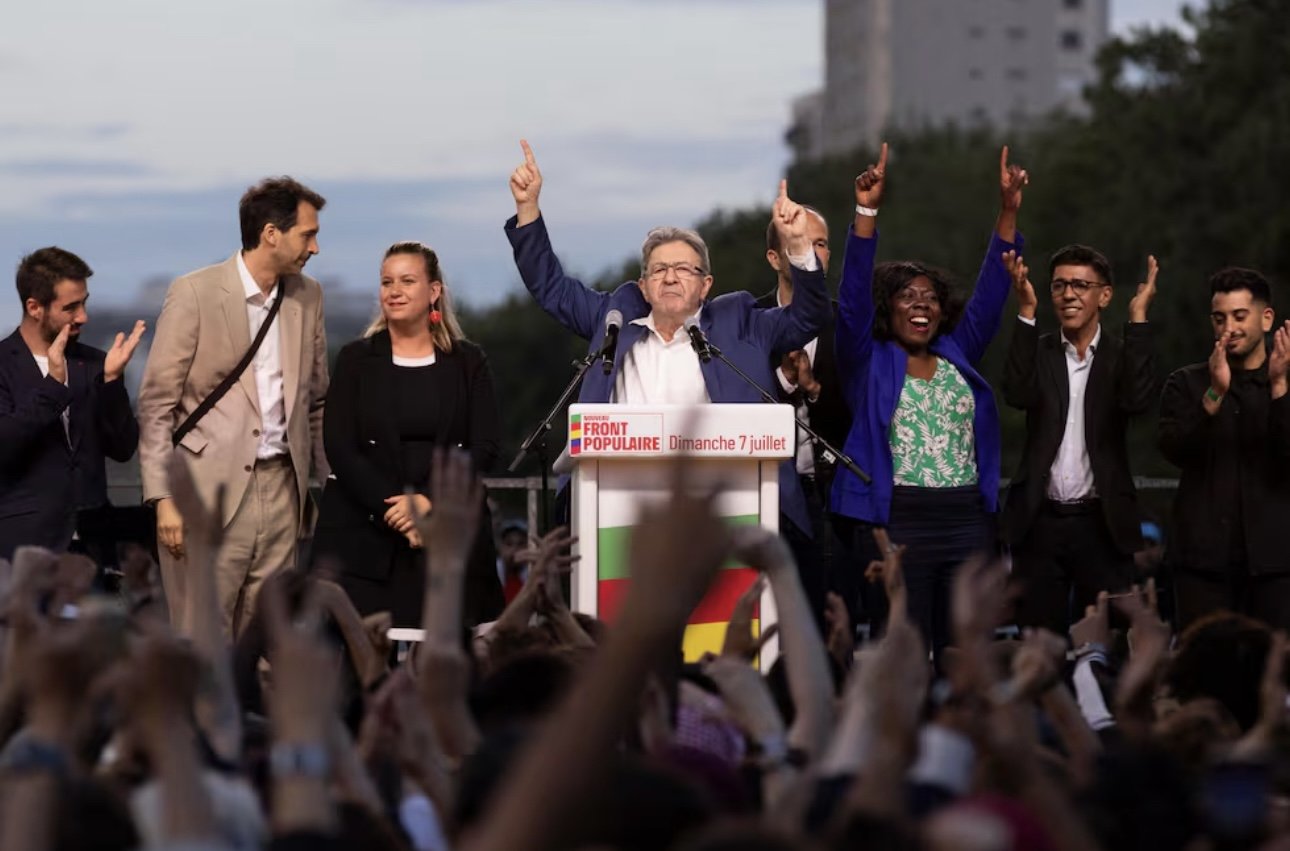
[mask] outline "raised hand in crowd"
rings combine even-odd
[[[545,723],[495,796],[476,833],[464,838],[463,849],[505,849],[509,851],[562,847],[578,827],[578,814],[598,805],[605,790],[600,780],[614,754],[616,741],[639,703],[648,673],[679,646],[687,620],[731,550],[730,531],[715,510],[715,493],[696,494],[689,481],[687,458],[673,460],[671,493],[661,504],[641,511],[627,552],[632,583],[616,624],[568,698]],[[551,772],[552,765],[577,766],[577,770]]]
[[[212,799],[202,777],[203,766],[192,716],[206,673],[206,666],[195,650],[162,630],[156,629],[145,635],[133,648],[128,666],[115,683],[118,704],[128,722],[131,741],[142,750],[161,790],[161,816],[157,836],[147,837],[150,844],[210,841],[218,834]]]
[[[1278,399],[1286,395],[1290,382],[1287,377],[1288,372],[1287,367],[1290,362],[1290,319],[1280,327],[1276,329],[1273,335],[1273,343],[1268,356],[1268,376],[1271,389],[1271,395],[1273,399]]]
[[[1072,644],[1077,651],[1086,647],[1099,647],[1105,652],[1110,645],[1109,602],[1108,592],[1100,591],[1094,603],[1086,607],[1084,616],[1070,627],[1069,632]]]
[[[1152,577],[1145,588],[1135,585],[1126,593],[1114,595],[1110,598],[1114,607],[1129,619],[1128,641],[1130,651],[1129,660],[1120,674],[1115,695],[1117,725],[1130,737],[1144,737],[1148,735],[1154,718],[1152,702],[1169,648],[1171,633],[1169,626],[1159,618],[1155,581]]]
[[[1038,300],[1033,286],[1029,278],[1029,270],[1024,262],[1024,258],[1015,251],[1011,250],[1003,253],[1003,262],[1008,271],[1012,281],[1013,290],[1017,298],[1019,315],[1028,320],[1034,320],[1037,314]]]
[[[328,740],[336,713],[339,693],[338,667],[334,656],[317,635],[320,616],[319,601],[308,585],[295,618],[290,613],[284,582],[267,582],[261,593],[263,614],[269,641],[269,656],[272,687],[269,697],[269,714],[273,736],[273,750],[269,756],[273,775],[272,822],[276,833],[306,832],[328,834],[335,830],[335,814],[329,792],[331,761]]]
[[[174,507],[194,541],[198,541],[203,558],[189,564],[186,577],[185,616],[194,648],[209,667],[211,676],[197,703],[197,716],[214,749],[224,760],[235,761],[240,753],[242,736],[240,710],[217,588],[216,563],[223,543],[225,526],[220,508],[223,503],[223,485],[218,486],[211,509],[204,504],[184,458],[176,453],[171,455],[168,469],[171,498],[168,502]]]
[[[731,613],[724,636],[721,656],[750,662],[754,660],[764,644],[778,632],[778,624],[760,630],[760,634],[754,636],[753,623],[761,597],[767,586],[766,576],[762,573],[746,588],[736,601]]]
[[[826,745],[834,719],[833,685],[826,652],[790,549],[782,536],[757,525],[743,525],[732,528],[735,556],[746,564],[765,573],[775,601],[779,630],[777,637],[784,659],[790,692],[796,709],[796,716],[789,733],[789,744],[811,755],[818,755]]]
[[[466,701],[470,677],[470,664],[461,642],[465,574],[470,551],[474,541],[484,497],[482,482],[473,474],[469,454],[438,449],[433,456],[431,481],[433,512],[418,519],[418,531],[426,544],[427,573],[422,623],[426,638],[416,654],[417,673],[422,699],[447,757],[456,761],[474,752],[481,738]]]
[[[1129,321],[1133,323],[1143,323],[1148,321],[1149,308],[1157,293],[1157,279],[1159,271],[1159,265],[1154,255],[1148,255],[1146,280],[1138,284],[1136,292],[1128,306]]]
[[[1277,736],[1285,730],[1287,715],[1286,659],[1290,649],[1290,644],[1284,631],[1275,631],[1270,638],[1259,693],[1259,712],[1256,722],[1233,747],[1227,757],[1240,760],[1258,760],[1268,758],[1275,749]]]
[[[517,226],[521,227],[535,221],[540,217],[539,196],[542,185],[542,176],[530,145],[526,140],[521,139],[520,143],[524,156],[524,162],[513,171],[509,183],[512,194],[516,204],[517,218]]]
[[[852,667],[856,646],[855,633],[849,612],[843,599],[840,595],[831,591],[826,593],[826,607],[824,613],[824,621],[826,629],[825,642],[828,653],[840,670],[847,671]]]
[[[146,330],[146,323],[142,320],[137,320],[128,338],[122,331],[116,334],[112,344],[106,352],[103,369],[104,382],[110,382],[120,378],[133,355]]]
[[[876,214],[881,205],[884,190],[889,146],[884,142],[881,147],[879,159],[876,164],[871,164],[855,178],[855,193],[856,213],[853,227],[857,236],[868,238],[876,234]]]
[[[570,534],[568,528],[560,526],[538,539],[537,546],[518,553],[517,560],[531,564],[527,584],[535,583],[534,611],[545,618],[559,644],[574,648],[591,649],[596,644],[572,614],[563,592],[564,579],[582,556],[570,552],[579,539]]]

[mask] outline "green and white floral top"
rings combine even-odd
[[[975,455],[974,426],[975,401],[970,387],[957,369],[942,357],[930,381],[907,375],[892,422],[889,438],[892,455],[895,486],[950,487],[973,485],[979,481]]]

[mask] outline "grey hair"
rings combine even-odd
[[[708,248],[702,237],[693,229],[664,226],[650,229],[641,247],[641,274],[643,278],[647,273],[647,265],[652,252],[662,245],[674,242],[682,242],[694,250],[700,257],[700,265],[706,274],[711,274],[712,270]]]

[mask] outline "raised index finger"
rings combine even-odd
[[[1008,161],[1009,147],[1005,145],[1001,148],[1000,165],[1001,174],[1008,174]]]
[[[786,179],[782,179],[779,183],[778,196],[779,199],[787,199],[788,196],[787,191],[787,183]]]
[[[877,169],[880,174],[885,174],[885,168],[887,163],[888,151],[888,143],[883,142],[881,146],[879,161],[878,160]]]
[[[1148,260],[1148,267],[1146,283],[1148,287],[1154,287],[1156,283],[1159,267],[1157,260],[1154,255],[1149,255]]]
[[[536,166],[536,161],[531,147],[526,139],[521,139],[520,144],[524,154],[526,164],[532,166]]]

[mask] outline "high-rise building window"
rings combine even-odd
[[[973,68],[969,69],[968,76],[970,80],[979,80],[983,79],[984,74],[981,68]]]
[[[1005,29],[1005,34],[1010,40],[1017,41],[1024,39],[1027,33],[1026,28],[1021,26],[1010,26]]]
[[[1017,67],[1013,67],[1006,70],[1005,75],[1009,80],[1018,81],[1022,81],[1026,80],[1028,75],[1025,68]]]
[[[1083,7],[1083,0],[1063,0],[1063,6],[1068,9],[1079,9]]]
[[[1072,50],[1079,50],[1082,46],[1082,34],[1077,30],[1064,30],[1060,36],[1060,44],[1063,49]]]

